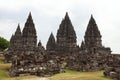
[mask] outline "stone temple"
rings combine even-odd
[[[80,48],[77,44],[76,37],[77,39],[76,34],[74,28],[68,15],[68,13],[66,13],[65,17],[62,21],[57,32],[56,40],[55,42],[55,38],[52,33],[50,36],[46,47],[46,49],[47,53],[52,57],[53,55],[57,57],[58,57],[63,60],[67,63],[66,68],[79,71],[88,71],[103,70],[107,64],[107,58],[110,54],[111,56],[111,49],[108,47],[103,47],[101,38],[102,36],[94,19],[92,15],[91,16],[91,17],[88,24],[87,29],[85,33],[84,40],[82,42]]]
[[[104,47],[102,44],[101,35],[97,25],[92,15],[91,16],[91,17],[88,24],[86,32],[85,31],[84,42],[83,40],[81,44],[80,51],[79,50],[78,54],[75,55],[75,53],[71,58],[70,56],[68,62],[68,66],[71,70],[72,69],[80,71],[91,71],[100,70],[104,69],[107,64],[107,58],[110,54],[111,56],[111,49],[108,47]]]
[[[48,57],[46,54],[46,52],[40,41],[39,42],[37,45],[37,36],[35,27],[32,17],[31,13],[30,13],[24,27],[22,32],[21,33],[20,26],[19,24],[18,27],[16,30],[15,34],[13,35],[12,36],[10,42],[10,46],[8,50],[8,53],[6,53],[5,58],[6,58],[6,62],[12,61],[12,65],[10,71],[10,76],[14,76],[27,75],[34,75],[43,76],[52,75],[56,73],[62,72],[63,69],[62,64],[59,60],[55,59],[49,58]]]
[[[16,34],[13,34],[10,40],[10,45],[8,50],[6,54],[5,55],[5,62],[12,62],[12,65],[10,71],[10,76],[30,75],[46,76],[50,75],[49,76],[57,73],[64,72],[64,69],[68,69],[80,71],[90,71],[105,70],[104,75],[108,77],[111,77],[111,73],[113,70],[115,74],[113,74],[115,79],[118,80],[120,79],[119,76],[120,75],[114,75],[120,73],[119,67],[120,65],[120,55],[111,54],[111,49],[108,47],[104,47],[102,43],[102,36],[99,29],[98,30],[98,25],[97,25],[95,20],[92,15],[88,23],[87,28],[85,32],[84,40],[81,43],[80,48],[77,44],[77,40],[76,33],[73,26],[68,14],[67,12],[65,16],[62,20],[57,31],[57,34],[55,38],[52,32],[47,42],[46,49],[43,47],[41,41],[37,44],[37,33],[35,27],[35,25],[33,21],[31,13],[30,13],[24,27],[22,31],[21,31],[19,23],[15,33]],[[111,68],[112,66],[112,70]]]
[[[79,52],[79,46],[77,44],[76,37],[77,39],[76,34],[76,33],[73,26],[71,21],[67,12],[66,13],[66,14],[64,18],[62,20],[59,26],[59,29],[57,31],[57,37],[56,35],[57,40],[55,40],[55,38],[53,34],[51,32],[51,34],[48,41],[46,46],[46,50],[49,55],[56,55],[56,56],[61,58],[61,59],[66,61],[66,59],[69,58],[67,57],[72,55],[70,54],[77,53]]]

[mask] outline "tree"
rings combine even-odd
[[[9,41],[8,41],[2,37],[0,37],[0,51],[2,51],[9,47]]]

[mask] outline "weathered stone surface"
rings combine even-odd
[[[112,78],[118,80],[120,79],[120,70],[118,67],[120,63],[120,57],[117,55],[115,55],[111,54],[111,49],[108,47],[104,47],[102,44],[102,40],[101,38],[102,36],[94,19],[92,15],[89,21],[85,34],[84,39],[82,42],[80,48],[77,44],[76,38],[76,34],[74,28],[70,19],[68,15],[68,13],[66,13],[65,17],[61,22],[61,23],[57,32],[56,41],[54,36],[51,32],[51,34],[48,41],[46,47],[46,51],[42,44],[40,40],[38,44],[37,43],[37,36],[35,26],[32,18],[31,13],[30,13],[24,27],[22,32],[21,32],[19,24],[14,35],[12,35],[10,42],[10,46],[6,54],[5,55],[5,61],[8,62],[12,61],[12,66],[10,70],[10,76],[15,76],[32,75],[45,76],[49,76],[60,72],[64,72],[64,69],[65,67],[69,69],[80,71],[92,71],[101,70],[105,69],[104,75]]]
[[[35,26],[32,18],[31,13],[30,13],[23,29],[22,33],[21,33],[19,25],[18,24],[18,28],[16,30],[15,35],[12,36],[10,42],[10,46],[8,51],[5,56],[6,63],[7,62],[12,61],[12,65],[9,72],[10,76],[14,77],[15,76],[33,75],[44,76],[50,76],[54,74],[62,72],[64,67],[63,68],[62,63],[59,59],[53,58],[49,58],[49,57],[46,53],[45,49],[42,45],[41,41],[40,40],[37,46],[37,38]]]
[[[120,80],[120,55],[116,54],[118,55],[115,54],[109,57],[110,59],[106,62],[108,62],[108,65],[105,67],[104,76],[112,78],[114,80]]]
[[[68,13],[66,13],[65,17],[62,21],[57,32],[57,36],[56,47],[56,52],[60,54],[67,54],[68,53],[69,54],[74,53],[79,50],[78,49],[76,42],[76,34],[74,28],[68,15]]]
[[[53,39],[51,42],[49,37],[49,42],[52,43],[52,42],[57,45],[55,46],[54,44],[55,49],[52,49],[52,52],[46,52],[49,53],[50,57],[58,57],[62,60],[67,63],[66,67],[69,69],[80,71],[91,71],[102,70],[108,65],[107,61],[110,60],[108,59],[113,60],[108,57],[111,56],[112,56],[111,51],[112,50],[108,47],[103,47],[101,38],[102,36],[94,19],[92,15],[91,16],[91,17],[88,24],[87,29],[85,33],[84,39],[81,44],[80,49],[76,44],[76,34],[74,30],[73,26],[70,19],[68,15],[68,13],[66,13],[65,17],[62,21],[57,32],[57,41],[54,40],[54,37],[51,40]],[[49,49],[54,47],[52,46],[52,44],[50,44]],[[48,45],[47,46],[48,48]]]
[[[12,35],[10,41],[10,45],[7,52],[4,54],[5,58],[5,62],[11,62],[12,58],[16,53],[16,52],[21,50],[22,48],[22,35],[19,23],[18,26],[16,30],[14,35]]]
[[[56,44],[55,39],[53,34],[52,32],[48,40],[46,47],[46,49],[48,53],[55,52]]]
[[[68,65],[67,63],[68,68],[75,70],[82,71],[92,71],[99,70],[103,70],[107,64],[107,56],[108,58],[110,54],[111,56],[111,52],[110,48],[107,48],[102,45],[101,35],[97,25],[92,15],[91,16],[91,17],[88,24],[86,32],[85,31],[84,42],[83,40],[81,44],[80,51],[78,53],[74,54],[70,57],[68,59],[68,63],[67,61]]]

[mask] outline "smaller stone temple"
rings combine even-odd
[[[11,62],[12,60],[12,56],[16,55],[17,50],[18,51],[21,51],[22,47],[22,39],[21,41],[22,37],[22,34],[19,23],[18,26],[15,32],[16,33],[12,35],[10,41],[10,45],[7,52],[4,56],[5,56],[5,62]]]
[[[55,38],[53,34],[54,33],[51,33],[46,46],[46,49],[48,53],[54,53],[55,52],[56,44]]]
[[[5,54],[5,58],[6,62],[12,61],[10,62],[12,62],[12,66],[11,66],[9,74],[11,75],[9,76],[15,77],[13,76],[30,75],[47,76],[48,76],[58,73],[62,72],[64,69],[62,68],[64,68],[60,60],[58,59],[53,58],[49,58],[49,57],[46,53],[46,51],[44,47],[43,48],[42,44],[40,40],[38,44],[37,43],[37,35],[34,23],[32,17],[31,13],[30,13],[24,27],[22,33],[20,27],[20,26],[19,24],[14,35],[12,35],[10,42],[10,46],[7,53]],[[52,35],[51,36],[52,38]]]

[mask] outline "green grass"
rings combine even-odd
[[[103,75],[103,71],[91,72],[79,72],[70,70],[66,70],[66,73],[57,74],[51,77],[50,80],[110,80],[112,79],[105,78]]]
[[[4,80],[4,79],[9,77],[8,72],[9,67],[10,69],[11,64],[10,63],[4,64],[3,60],[4,62],[4,58],[2,57],[0,57],[0,80]]]
[[[0,57],[0,64],[4,62],[4,57]]]
[[[64,73],[56,74],[51,77],[47,77],[51,80],[110,80],[112,79],[105,78],[103,75],[103,71],[91,72],[79,72],[70,70],[66,70],[66,72]],[[34,78],[35,79],[40,78],[36,76],[29,76],[15,77],[13,78],[9,77],[8,72],[9,67],[10,69],[11,64],[10,63],[8,64],[4,64],[3,61],[4,58],[0,57],[0,80],[21,80]]]

